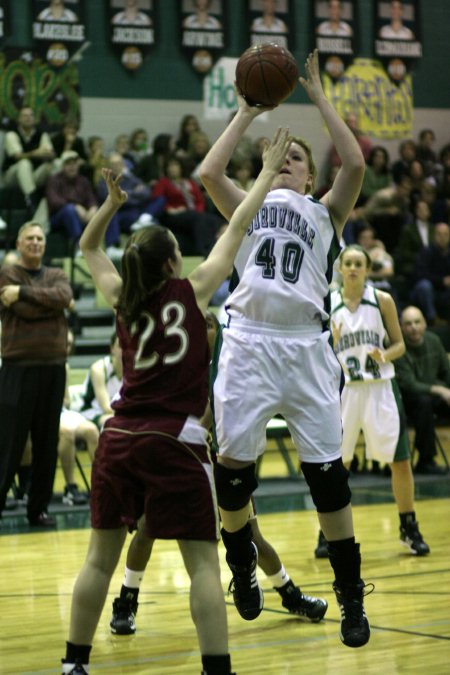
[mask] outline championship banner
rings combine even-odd
[[[392,82],[401,83],[416,59],[422,57],[420,10],[418,0],[391,0],[376,0],[374,10],[375,41],[374,48],[375,55],[380,58]]]
[[[414,107],[411,75],[407,75],[399,84],[393,83],[380,62],[370,59],[356,58],[351,66],[347,69],[342,77],[337,81],[326,75],[322,76],[325,93],[342,118],[346,118],[349,113],[355,113],[358,119],[361,133],[381,139],[393,139],[411,137],[412,133]]]
[[[24,106],[30,106],[34,111],[37,123],[47,130],[52,131],[60,129],[67,117],[80,118],[80,104],[79,73],[76,65],[72,63],[67,66],[56,69],[41,59],[39,55],[31,52],[28,48],[14,48],[5,48],[0,54],[0,120],[2,129],[8,129],[16,119],[19,111]]]
[[[83,46],[86,42],[86,29],[84,7],[84,0],[52,0],[48,1],[38,0],[33,0],[33,16],[32,33],[34,42],[47,62],[55,67],[60,67],[68,63]]]
[[[0,45],[2,45],[6,37],[8,37],[10,32],[8,11],[9,9],[8,5],[7,0],[0,0]]]
[[[114,48],[118,52],[122,64],[128,71],[135,71],[141,67],[145,58],[155,43],[155,8],[156,0],[109,0],[109,15],[111,42]]]
[[[250,45],[265,43],[275,43],[290,50],[294,48],[293,41],[293,36],[289,34],[289,27],[293,20],[293,8],[288,0],[249,0],[248,5],[248,17],[249,25]]]
[[[223,0],[181,0],[180,5],[181,46],[188,56],[194,69],[199,73],[203,74],[209,72],[225,46],[225,26],[223,10]]]
[[[351,63],[357,51],[357,43],[356,38],[358,31],[357,18],[356,14],[357,10],[355,0],[312,0],[312,13],[313,21],[312,32],[314,36],[314,46],[318,49],[321,70],[325,71],[329,77],[336,81],[343,76],[345,70]]]

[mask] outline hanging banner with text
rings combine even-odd
[[[226,34],[223,7],[223,0],[180,0],[180,18],[181,46],[188,56],[194,69],[201,74],[209,72],[215,62],[219,57],[226,45]]]
[[[62,67],[80,51],[87,42],[84,6],[84,0],[64,0],[66,2],[33,0],[33,16],[32,33],[34,44],[48,63],[55,67]]]
[[[237,65],[238,58],[222,57],[215,65],[211,71],[204,80],[203,88],[204,108],[203,112],[205,119],[211,119],[224,120],[229,118],[231,112],[237,108],[237,104],[234,86],[236,65]]]
[[[141,67],[145,58],[155,43],[155,8],[156,0],[135,0],[131,2],[127,0],[109,0],[109,15],[111,42],[120,59],[123,66],[130,71],[135,71]]]
[[[357,50],[357,39],[358,31],[356,3],[352,0],[311,0],[312,9],[311,14],[313,22],[312,31],[314,38],[314,43],[311,48],[317,47],[319,53],[320,67],[334,80],[338,80],[343,74],[345,70],[352,62]]]
[[[400,83],[412,68],[416,60],[422,56],[420,9],[418,0],[378,0],[374,4],[374,22],[375,30],[374,53],[382,62],[389,76],[393,82]]]
[[[34,111],[37,123],[47,130],[51,131],[60,129],[67,117],[80,118],[80,110],[79,73],[77,66],[73,63],[58,69],[54,68],[28,49],[14,48],[8,48],[0,52],[0,112],[1,128],[8,129],[15,120],[19,111],[23,106],[30,106]]]
[[[289,25],[293,25],[293,3],[288,0],[248,0],[248,6],[250,45],[265,43],[275,43],[290,50],[294,49],[293,38],[289,31]]]
[[[357,58],[340,79],[336,81],[326,75],[322,76],[325,93],[342,118],[346,118],[349,113],[355,113],[359,121],[359,127],[362,134],[372,136],[381,139],[392,139],[408,137],[412,135],[413,120],[413,96],[411,76],[407,75],[399,84],[393,83],[380,62],[369,59]]]
[[[413,97],[411,76],[407,76],[400,85],[393,84],[379,61],[357,58],[338,81],[326,75],[322,76],[325,93],[343,119],[351,112],[356,112],[362,133],[382,139],[393,139],[411,136],[413,123]],[[237,106],[234,88],[236,58],[222,57],[205,79],[203,91],[204,106],[203,111],[205,119],[227,120]]]
[[[0,46],[3,44],[4,40],[8,37],[10,32],[9,15],[9,9],[8,4],[6,0],[0,0]]]

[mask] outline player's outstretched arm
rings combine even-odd
[[[270,143],[268,143],[263,153],[263,167],[254,184],[243,200],[234,212],[227,228],[215,245],[206,261],[199,266],[189,277],[194,289],[200,309],[205,311],[214,292],[227,277],[247,229],[261,206],[274,180],[284,163],[289,146],[292,140],[288,129],[279,128]]]
[[[321,83],[317,49],[308,56],[305,66],[306,78],[300,77],[299,80],[311,100],[318,108],[328,128],[334,145],[341,160],[342,164],[331,189],[321,200],[329,209],[339,237],[360,193],[365,167],[365,162],[360,148],[353,133],[326,97]]]
[[[118,298],[122,282],[117,270],[102,248],[105,232],[113,216],[127,198],[127,193],[120,188],[121,175],[114,178],[110,169],[103,169],[102,174],[108,188],[108,195],[106,199],[87,225],[80,239],[80,247],[96,286],[102,293],[109,304],[114,307]]]
[[[249,106],[245,100],[236,89],[238,109],[235,115],[226,128],[210,149],[202,162],[199,173],[203,185],[219,211],[229,220],[238,204],[244,199],[246,192],[237,187],[226,174],[226,170],[233,153],[238,143],[255,117],[271,108]]]

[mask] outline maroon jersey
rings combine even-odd
[[[187,279],[170,279],[161,290],[150,297],[147,305],[141,312],[140,320],[128,328],[118,318],[116,326],[123,357],[123,382],[119,397],[111,406],[116,412],[128,415],[166,414],[203,416],[207,401],[209,356],[206,323],[198,307],[191,283]]]

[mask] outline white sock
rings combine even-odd
[[[271,575],[267,575],[267,579],[268,579],[272,586],[272,587],[279,588],[283,587],[290,579],[290,578],[283,565],[282,565],[278,573]]]
[[[134,571],[125,566],[125,571],[123,585],[128,588],[139,589],[144,576],[145,570],[139,571]]]
[[[65,675],[71,673],[75,666],[75,663],[63,663],[62,666],[62,675]],[[83,667],[87,674],[88,672],[89,674],[89,665],[87,664],[82,664]]]

